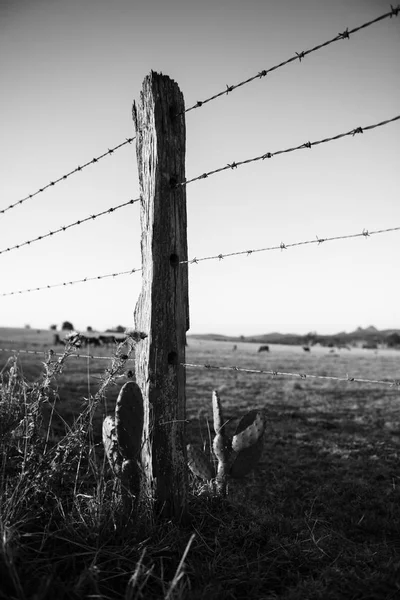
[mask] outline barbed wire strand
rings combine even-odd
[[[390,387],[396,387],[400,386],[400,380],[394,380],[390,381],[384,380],[373,380],[349,376],[343,377],[310,374],[290,372],[284,372],[269,370],[252,369],[242,368],[235,366],[220,366],[208,364],[179,363],[186,368],[197,368],[211,370],[233,371],[256,374],[270,375],[274,377],[280,376],[285,377],[294,377],[304,379],[315,379],[341,381],[360,383],[377,384],[387,385]]]
[[[400,5],[394,7],[391,5],[391,11],[350,30],[347,27],[344,31],[333,38],[305,51],[297,52],[290,58],[274,66],[259,72],[255,75],[235,85],[226,85],[226,89],[202,101],[197,101],[197,103],[178,114],[180,115],[201,107],[205,104],[210,102],[220,97],[227,95],[233,91],[258,79],[261,79],[265,77],[270,73],[283,67],[293,62],[298,61],[301,63],[302,59],[308,55],[329,45],[340,40],[349,39],[351,35],[374,24],[387,18],[392,18],[393,16],[397,16],[400,10]]]
[[[376,18],[350,30],[347,27],[344,31],[333,38],[305,51],[297,52],[290,58],[274,66],[259,72],[255,75],[234,85],[226,85],[226,89],[202,101],[198,101],[192,106],[176,116],[189,112],[202,106],[222,96],[227,95],[233,91],[257,79],[261,79],[265,77],[270,73],[290,63],[298,60],[300,62],[308,55],[339,40],[349,39],[351,35],[387,18],[391,18],[398,15],[400,10],[400,5],[395,7],[391,5],[390,11]],[[34,193],[27,196],[1,210],[0,214],[3,214],[49,188],[66,179],[75,173],[79,172],[88,166],[97,162],[106,156],[110,155],[115,151],[124,146],[133,142],[136,137],[131,137],[106,152],[82,165],[78,165],[75,169],[44,186]]]
[[[273,377],[293,377],[303,379],[314,379],[336,381],[341,381],[353,383],[381,384],[391,387],[400,387],[400,380],[374,380],[357,377],[352,377],[348,375],[341,377],[329,375],[324,375],[289,372],[284,372],[271,370],[255,369],[251,369],[234,366],[224,366],[208,364],[180,363],[180,366],[187,368],[195,368],[209,370],[230,371],[253,374],[269,375]],[[16,354],[43,355],[47,355],[50,350],[37,350],[9,348],[0,348],[0,352],[10,352]],[[71,354],[70,357],[76,358],[108,360],[112,360],[112,356],[103,356],[75,354]],[[63,356],[63,354],[58,353],[54,353],[54,356]]]
[[[362,237],[366,238],[374,235],[397,231],[400,231],[400,226],[390,228],[371,231],[365,229],[360,233],[320,238],[316,235],[316,239],[297,242],[286,244],[281,241],[280,245],[256,249],[251,249],[223,254],[208,256],[179,262],[182,264],[196,264],[201,261],[212,260],[220,259],[221,260],[228,257],[243,255],[249,256],[255,253],[278,250],[285,250],[292,247],[296,247],[304,245],[315,244],[319,245],[325,242],[341,240]]]
[[[8,247],[0,251],[0,255],[23,247],[44,239],[51,237],[61,232],[64,232],[69,229],[82,224],[89,221],[94,220],[98,217],[105,215],[111,214],[118,210],[122,208],[140,201],[140,197],[136,199],[131,199],[128,201],[119,205],[110,208],[96,214],[93,214],[87,217],[67,225],[51,231],[49,233],[41,235],[37,237],[13,246]]]
[[[48,356],[49,350],[30,350],[32,349],[27,350],[14,348],[0,348],[0,352],[9,352],[17,354],[42,355]],[[89,359],[112,360],[113,356],[112,355],[108,356],[99,356],[88,354],[89,355],[83,354],[70,354],[68,358]],[[63,354],[54,352],[53,355],[59,357],[64,356]],[[132,358],[128,358],[125,360],[135,360]]]
[[[400,119],[400,115],[378,123],[362,127],[358,127],[347,132],[312,142],[307,142],[295,147],[290,148],[267,153],[247,160],[230,163],[225,166],[203,174],[194,178],[181,182],[172,184],[173,187],[182,186],[197,180],[208,178],[210,176],[228,169],[234,169],[242,165],[273,157],[277,155],[307,148],[309,149],[313,146],[351,136],[371,130],[396,121]],[[121,208],[139,201],[140,197],[136,199],[132,199],[124,203],[101,212],[87,217],[38,237],[4,249],[0,251],[0,255],[52,236],[68,229],[74,227],[103,215],[111,213]]]
[[[142,271],[142,268],[138,268],[125,271],[91,277],[86,277],[82,279],[65,282],[54,284],[47,285],[39,287],[2,293],[1,292],[0,297],[9,296],[26,293],[39,291],[52,288],[72,285],[80,283],[84,283],[90,281],[99,280],[107,278],[113,278],[124,275],[132,274],[137,272]]]
[[[180,182],[171,182],[171,186],[174,188],[178,186],[184,186],[197,180],[205,179],[214,174],[230,169],[235,169],[240,166],[254,162],[271,158],[278,155],[292,152],[304,149],[310,149],[314,146],[333,141],[349,136],[353,137],[357,134],[361,134],[365,132],[385,125],[391,123],[400,119],[400,114],[394,117],[378,123],[362,127],[357,127],[347,132],[338,134],[334,136],[329,137],[311,142],[309,141],[300,145],[282,150],[266,153],[256,157],[241,161],[229,163],[225,166],[202,174],[191,179]]]
[[[82,165],[77,166],[75,169],[53,181],[44,186],[34,193],[30,194],[5,208],[0,210],[0,215],[3,214],[17,206],[20,205],[51,187],[68,178],[72,175],[83,170],[85,168],[92,164],[94,164],[105,157],[112,154],[117,150],[128,144],[130,144],[134,141],[135,137],[131,137],[133,138],[128,138],[123,142],[112,148],[107,150],[108,151],[96,157]]]
[[[273,246],[256,249],[249,249],[230,253],[214,255],[181,261],[180,264],[196,264],[202,261],[219,259],[221,260],[227,257],[246,255],[250,256],[255,253],[278,250],[284,250],[292,247],[296,247],[304,245],[317,244],[319,245],[325,242],[341,240],[362,237],[366,238],[371,236],[400,230],[400,226],[396,227],[370,231],[365,229],[360,233],[320,238],[317,235],[315,240],[308,240],[286,244],[282,242],[277,246]],[[130,274],[141,271],[141,267],[131,270],[86,278],[72,281],[53,284],[22,290],[18,290],[10,292],[0,293],[0,297],[9,296],[65,286],[96,280]]]

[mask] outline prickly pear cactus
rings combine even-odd
[[[213,391],[212,396],[213,415],[215,436],[213,442],[213,452],[218,462],[215,480],[217,493],[222,496],[226,496],[228,477],[243,478],[255,467],[260,458],[263,447],[263,438],[265,430],[265,420],[261,412],[254,410],[246,414],[240,421],[231,440],[226,434],[226,423],[223,418],[221,402],[217,391]],[[189,443],[187,447],[188,457],[188,465],[192,472],[203,480],[210,481],[213,477],[213,468],[202,451]]]
[[[257,463],[261,455],[263,447],[263,439],[265,428],[265,422],[261,413],[256,411],[249,411],[241,420],[238,425],[232,440],[232,448],[236,456],[233,458],[230,469],[230,475],[235,478],[241,478],[248,474],[254,467]]]
[[[137,498],[140,491],[141,470],[140,457],[144,416],[143,399],[139,386],[135,382],[129,381],[121,389],[116,403],[115,416],[107,416],[103,422],[103,443],[107,457],[114,475],[121,480],[123,494],[130,493]]]

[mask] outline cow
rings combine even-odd
[[[303,346],[303,350],[306,352],[310,352],[310,347],[308,346]]]
[[[65,340],[64,340],[60,338],[59,334],[55,333],[57,334],[54,334],[53,344],[56,345],[65,345]]]
[[[81,346],[84,347],[92,346],[97,347],[101,346],[101,342],[99,337],[93,336],[87,336],[81,335],[80,338]]]
[[[237,346],[236,343],[233,347],[233,351],[236,351],[237,350]]]
[[[269,346],[267,345],[263,345],[259,347],[258,352],[258,353],[263,352],[269,352]]]
[[[126,338],[124,336],[104,335],[100,335],[99,338],[100,343],[104,345],[109,346],[124,342]]]

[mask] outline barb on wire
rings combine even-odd
[[[69,172],[44,186],[35,192],[21,199],[5,208],[0,210],[0,214],[3,214],[17,206],[22,204],[40,193],[66,179],[72,175],[83,170],[85,168],[92,164],[96,163],[103,158],[114,153],[115,151],[128,144],[130,144],[134,141],[135,137],[131,137],[133,138],[128,138],[123,142],[112,148],[107,150],[108,151],[96,157],[82,165],[77,166],[75,169]]]
[[[400,387],[400,380],[374,380],[345,376],[347,377],[341,377],[325,375],[311,374],[288,372],[282,372],[270,370],[251,369],[236,367],[238,366],[223,366],[208,364],[179,363],[186,368],[196,368],[212,370],[218,370],[233,371],[256,374],[270,375],[274,377],[280,376],[285,377],[294,377],[304,379],[316,379],[340,381],[374,384],[379,384],[386,385],[390,387]]]
[[[94,220],[98,217],[105,215],[110,214],[124,207],[138,202],[140,198],[135,199],[131,199],[128,201],[119,205],[110,208],[96,214],[93,214],[70,224],[51,231],[49,233],[41,235],[37,237],[13,246],[7,247],[0,251],[0,255],[23,247],[52,236],[65,231],[73,227],[78,226],[86,222]]]
[[[24,354],[37,355],[41,356],[43,355],[47,356],[49,351],[48,349],[44,350],[21,349],[15,348],[4,348],[0,347],[0,352],[7,352],[18,354]],[[112,360],[113,356],[99,356],[88,354],[79,354],[71,353],[68,358],[87,359]],[[65,355],[53,352],[51,356],[56,356],[60,357]],[[125,360],[135,360],[132,358],[128,358]]]
[[[174,187],[180,186],[184,186],[194,181],[204,179],[210,176],[228,169],[236,168],[242,165],[271,158],[278,155],[288,153],[306,148],[310,148],[317,145],[337,140],[349,136],[354,136],[359,133],[363,133],[370,130],[389,124],[400,119],[400,114],[394,117],[378,123],[362,127],[357,127],[347,132],[342,133],[329,137],[311,142],[309,141],[297,146],[273,152],[268,152],[262,155],[242,161],[234,161],[233,163],[229,163],[225,166],[205,173],[188,180],[174,184]]]
[[[256,249],[249,249],[230,253],[214,255],[198,258],[196,257],[192,259],[181,261],[180,262],[184,264],[188,263],[192,264],[196,264],[201,261],[221,259],[234,256],[243,255],[249,256],[255,253],[277,250],[281,250],[299,246],[314,244],[319,245],[324,242],[341,240],[362,237],[366,238],[374,235],[397,231],[400,231],[400,226],[389,228],[371,231],[364,230],[360,233],[320,238],[317,235],[316,239],[302,241],[285,244],[282,241],[279,245]]]
[[[201,107],[205,104],[210,102],[254,81],[265,77],[270,73],[283,67],[293,62],[299,61],[300,62],[308,55],[329,45],[340,40],[349,39],[351,35],[374,24],[387,18],[391,18],[398,15],[400,8],[400,4],[396,7],[391,6],[390,11],[376,18],[350,30],[347,28],[341,33],[339,33],[333,38],[309,49],[301,52],[297,52],[288,59],[274,66],[259,72],[253,76],[237,84],[228,86],[223,90],[204,100],[198,101],[192,106],[188,108],[179,115]]]
[[[143,270],[140,268],[130,270],[121,272],[102,275],[91,277],[86,277],[82,279],[71,281],[54,284],[47,285],[39,287],[21,290],[12,291],[10,292],[0,293],[0,297],[9,296],[26,293],[39,291],[52,288],[72,285],[80,283],[108,278],[113,278],[124,275],[132,274]]]

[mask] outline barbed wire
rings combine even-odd
[[[351,35],[374,24],[387,18],[392,18],[393,16],[397,16],[400,10],[400,5],[394,7],[391,5],[390,11],[376,18],[350,30],[347,27],[344,31],[333,38],[318,45],[310,49],[300,52],[295,52],[295,54],[288,59],[274,66],[259,72],[255,75],[235,85],[226,85],[226,89],[202,101],[197,101],[197,103],[178,114],[180,115],[201,107],[205,104],[210,102],[222,96],[227,95],[233,91],[258,79],[261,79],[265,77],[270,73],[295,61],[299,61],[301,64],[302,59],[308,55],[339,40],[349,39]]]
[[[113,278],[124,275],[132,274],[143,270],[140,268],[125,271],[91,277],[86,277],[82,279],[65,282],[54,284],[47,285],[39,287],[22,290],[19,290],[10,292],[0,293],[0,297],[9,296],[26,293],[40,291],[45,289],[49,289],[57,287],[67,286],[85,282],[104,279],[113,277]]]
[[[124,207],[135,203],[140,201],[140,197],[136,199],[131,199],[128,201],[119,205],[110,208],[96,214],[93,214],[87,217],[67,225],[51,231],[48,233],[29,240],[13,246],[0,250],[0,255],[23,247],[52,236],[71,228],[82,224],[89,221],[94,220],[98,217],[108,214],[111,214],[116,211]]]
[[[362,127],[360,126],[353,129],[347,132],[338,134],[334,136],[329,137],[311,142],[309,141],[300,145],[282,150],[266,153],[256,157],[241,161],[229,163],[225,166],[202,174],[191,179],[180,182],[171,182],[172,187],[184,186],[194,181],[204,179],[210,176],[228,169],[235,169],[240,166],[254,162],[271,158],[277,155],[291,152],[303,149],[310,149],[314,146],[333,141],[349,136],[354,136],[385,125],[391,123],[400,119],[400,114],[394,117],[378,123]]]
[[[290,243],[286,244],[282,242],[279,245],[256,249],[250,249],[223,254],[213,255],[180,261],[180,264],[196,264],[202,261],[211,260],[221,260],[228,257],[243,255],[249,256],[255,253],[278,250],[285,250],[292,247],[315,244],[319,245],[325,242],[341,240],[362,237],[366,238],[375,235],[396,231],[400,231],[400,226],[396,227],[370,231],[365,229],[360,233],[351,234],[321,238],[316,235],[316,239]],[[27,289],[8,292],[0,293],[0,297],[9,296],[38,291],[80,283],[131,274],[141,271],[141,268],[135,268],[131,270],[85,278],[76,280]]]
[[[371,231],[365,229],[360,233],[320,238],[316,235],[316,239],[308,240],[286,244],[282,242],[278,245],[263,248],[246,250],[222,254],[214,255],[182,261],[179,262],[182,264],[196,264],[202,261],[219,259],[220,260],[229,257],[241,255],[245,255],[249,256],[255,253],[277,250],[285,250],[291,247],[295,247],[304,245],[315,244],[319,245],[325,242],[362,237],[366,238],[375,235],[396,231],[400,231],[400,226],[390,228]]]
[[[308,55],[339,40],[349,39],[351,35],[387,18],[397,17],[400,10],[400,5],[394,6],[390,5],[392,10],[376,18],[350,30],[347,27],[343,32],[338,34],[333,38],[304,51],[297,52],[288,59],[272,67],[260,71],[255,75],[234,85],[227,85],[224,90],[202,101],[198,101],[192,106],[176,116],[192,111],[222,96],[227,95],[233,91],[257,79],[261,79],[265,77],[270,73],[290,63],[298,60],[300,62]],[[96,163],[103,158],[113,153],[120,148],[133,142],[136,137],[132,137],[110,149],[106,152],[81,165],[57,179],[52,181],[35,192],[0,210],[0,215],[3,214],[33,197],[64,180],[92,164]]]
[[[45,356],[49,354],[49,349],[45,350],[20,349],[14,348],[0,348],[0,352],[10,352],[18,354],[40,355],[45,355]],[[69,354],[68,358],[89,359],[112,360],[113,356],[99,356],[88,354],[73,354]],[[56,353],[53,351],[51,356],[55,356],[60,357],[65,355],[61,353]],[[132,358],[128,358],[125,360],[135,360]]]
[[[134,141],[135,137],[131,137],[133,138],[128,138],[123,142],[112,148],[107,150],[108,151],[94,158],[86,163],[82,165],[77,166],[75,169],[53,181],[44,186],[34,193],[30,194],[5,208],[0,210],[0,215],[3,214],[17,206],[22,204],[40,193],[66,179],[72,175],[83,170],[85,168],[92,164],[96,163],[103,158],[114,153],[115,151],[128,144],[130,144]]]
[[[251,369],[243,368],[235,366],[222,366],[207,364],[179,363],[186,368],[197,368],[211,370],[217,370],[241,372],[247,373],[269,375],[275,377],[279,376],[286,377],[294,377],[304,379],[315,379],[341,381],[360,383],[377,384],[382,384],[391,387],[400,387],[400,380],[393,379],[392,381],[382,380],[373,380],[349,376],[343,377],[332,376],[290,372],[283,372],[271,370]]]
[[[253,374],[269,375],[273,377],[291,377],[303,379],[314,379],[336,381],[340,381],[352,383],[357,383],[378,384],[385,385],[389,387],[400,387],[400,380],[383,380],[375,379],[375,380],[349,376],[343,377],[328,375],[309,374],[296,372],[284,372],[272,370],[256,369],[252,369],[235,366],[226,366],[207,364],[181,363],[179,365],[188,368],[195,368],[209,370],[230,371]],[[18,354],[39,355],[48,355],[50,349],[44,350],[21,349],[13,348],[4,348],[0,347],[0,352],[9,352]],[[70,358],[87,359],[112,360],[113,356],[99,356],[88,354],[78,354],[70,354]],[[63,354],[52,351],[52,356],[63,356]],[[132,357],[126,360],[134,360]]]

